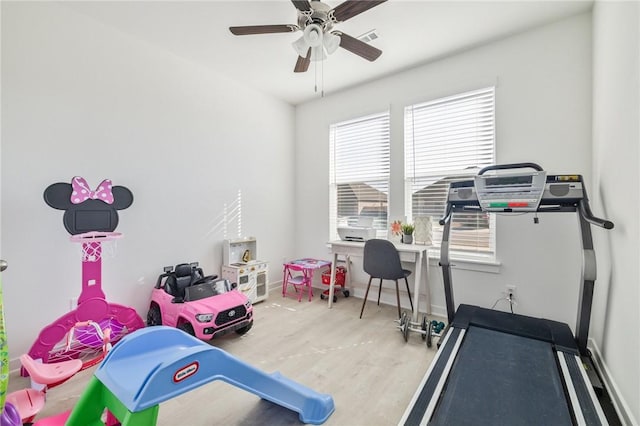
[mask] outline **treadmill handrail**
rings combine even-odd
[[[452,210],[452,206],[449,202],[448,204],[447,202],[444,216],[440,219],[439,218],[439,223],[442,227],[443,226],[450,220],[451,220],[453,209]]]
[[[513,169],[522,168],[531,168],[538,171],[543,171],[543,168],[539,165],[535,163],[529,162],[525,162],[521,163],[503,164],[493,165],[487,166],[483,168],[478,172],[478,177],[488,171],[497,170]]]
[[[585,196],[579,204],[579,211],[581,216],[588,222],[596,226],[601,227],[605,229],[614,229],[614,223],[608,220],[596,217],[592,212],[585,194]]]

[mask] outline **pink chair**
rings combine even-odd
[[[284,298],[287,294],[288,286],[292,285],[298,297],[298,301],[301,301],[303,293],[306,287],[308,294],[308,300],[311,301],[313,296],[312,287],[312,271],[299,264],[289,263],[284,264],[283,286],[282,293]]]

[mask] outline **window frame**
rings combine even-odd
[[[345,225],[343,218],[339,214],[339,186],[366,184],[358,188],[352,188],[355,193],[363,192],[367,182],[372,183],[371,187],[385,195],[385,211],[381,218],[376,219],[374,214],[374,224],[377,238],[386,238],[389,224],[389,195],[391,175],[391,114],[389,110],[363,115],[347,120],[329,124],[329,147],[330,153],[329,164],[329,240],[339,239],[337,228]],[[350,143],[346,140],[336,140],[340,130],[346,131],[353,130],[357,132],[357,126],[369,122],[373,123],[381,127],[377,129],[384,137],[375,139],[375,135],[363,133],[359,134],[365,139],[355,141],[357,145],[372,143],[381,145],[374,146],[364,159],[360,156],[356,155],[344,159],[345,163],[357,161],[359,167],[364,160],[370,167],[361,170],[354,174],[354,180],[350,180],[341,175],[340,168],[344,166],[338,163],[338,150],[345,148],[337,145]],[[367,206],[366,200],[360,207],[360,200],[357,200],[357,215],[346,216],[348,225],[352,225],[350,217],[360,217],[363,208],[380,207],[371,205]],[[381,169],[372,167],[366,160],[371,160],[374,164],[377,156],[381,163]],[[381,176],[375,176],[381,171]],[[372,200],[369,204],[376,204]],[[373,139],[367,142],[367,138]],[[356,145],[353,149],[359,149]]]
[[[439,186],[447,190],[451,181],[468,179],[476,175],[479,168],[494,164],[496,160],[496,96],[495,85],[405,106],[403,110],[404,133],[403,137],[404,155],[403,161],[404,195],[404,213],[408,222],[413,222],[414,214],[414,194],[432,187],[431,191],[435,194]],[[450,242],[451,257],[460,260],[467,260],[474,262],[496,263],[496,246],[497,232],[495,214],[483,213],[476,216],[465,219],[455,214],[453,219],[459,223],[461,231],[457,233],[452,230]],[[432,145],[437,146],[439,137],[444,142],[448,136],[453,140],[451,147],[444,145],[448,150],[446,155],[448,161],[457,144],[465,149],[461,150],[466,158],[467,148],[471,144],[478,153],[474,159],[464,159],[462,154],[458,156],[460,164],[457,168],[444,166],[424,174],[416,174],[416,164],[415,157],[424,156],[430,149],[424,147],[416,154],[416,144],[425,141],[416,141],[416,115],[440,113],[450,121],[445,110],[450,107],[456,111],[452,119],[460,121],[456,130],[446,129],[446,124],[439,126],[444,121],[436,116],[430,120],[426,119],[418,124],[421,132],[427,132],[425,138],[432,138]],[[432,216],[432,239],[434,236],[432,255],[439,254],[442,227],[438,222],[442,215],[428,213],[423,216]],[[422,198],[424,204],[446,201],[446,193],[443,201],[441,196],[425,194]],[[473,233],[464,232],[469,236],[460,239],[465,225],[472,227],[475,220],[475,247],[481,246],[481,249],[473,249]],[[469,109],[474,112],[475,121],[470,124],[464,110]],[[454,249],[454,237],[463,248],[465,244],[471,249],[467,250]],[[437,149],[433,149],[435,154],[419,166],[425,167],[434,158],[438,158]],[[480,235],[483,223],[487,223],[488,235]],[[432,183],[417,190],[417,186],[424,185],[429,178],[434,179]],[[466,168],[472,162],[475,167],[468,172]],[[488,102],[489,112],[486,111],[484,102]],[[480,240],[486,240],[486,244],[479,244]],[[475,130],[464,129],[465,125]],[[477,139],[472,137],[473,132],[477,135]],[[443,214],[445,204],[441,206]],[[474,110],[473,103],[477,103]]]

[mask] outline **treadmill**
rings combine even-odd
[[[597,218],[591,213],[582,175],[549,175],[535,162],[487,166],[471,179],[450,184],[444,218],[440,220],[443,230],[440,264],[443,272],[448,324],[434,359],[399,423],[406,426],[421,425],[604,425],[608,424],[591,382],[598,380],[587,346],[592,301],[596,271],[596,265],[590,225],[595,225],[607,229],[613,229],[613,222]],[[449,253],[449,240],[452,217],[456,214],[471,214],[483,212],[518,213],[528,212],[577,213],[581,235],[583,255],[582,277],[575,337],[568,325],[564,323],[462,304],[455,311]],[[589,377],[586,370],[590,370],[593,377]]]

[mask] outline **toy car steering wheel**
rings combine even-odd
[[[197,285],[202,284],[209,281],[212,281],[218,278],[218,276],[216,275],[210,275],[200,278],[193,283],[192,285]]]

